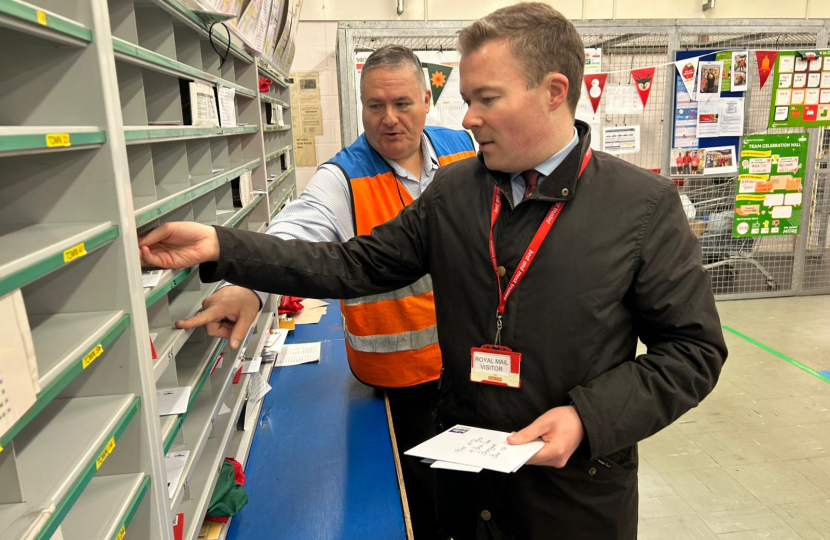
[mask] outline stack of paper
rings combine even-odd
[[[167,483],[169,498],[173,498],[177,486],[180,480],[190,452],[188,451],[183,451],[179,452],[172,452],[165,455],[165,465],[168,483]]]
[[[321,357],[321,342],[294,344],[283,346],[275,362],[275,366],[291,366],[306,363],[319,362]]]
[[[444,432],[405,452],[406,455],[424,458],[429,461],[432,468],[440,468],[474,472],[479,472],[483,469],[506,473],[516,472],[520,468],[544,446],[544,442],[539,439],[523,445],[510,445],[507,441],[508,433],[460,425],[456,425]]]
[[[293,317],[295,324],[315,324],[319,323],[323,315],[327,314],[327,309],[328,303],[321,300],[311,299],[306,299],[301,302],[304,307],[304,309]]]

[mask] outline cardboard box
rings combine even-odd
[[[698,237],[705,231],[706,225],[706,221],[693,219],[689,220],[689,224],[692,231],[695,236]]]

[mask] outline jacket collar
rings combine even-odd
[[[582,160],[590,145],[590,128],[588,124],[580,120],[575,120],[575,126],[577,131],[578,143],[557,168],[553,171],[530,197],[529,199],[552,202],[562,202],[571,200],[575,196]],[[495,184],[504,192],[509,195],[512,191],[510,174],[488,169],[485,164],[483,155],[480,151],[477,156],[481,165],[486,171]]]

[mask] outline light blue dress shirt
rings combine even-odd
[[[540,173],[538,182],[540,186],[542,181],[554,171],[562,162],[565,158],[578,143],[578,136],[576,128],[574,128],[574,135],[570,142],[562,149],[544,162],[533,168]],[[514,173],[511,177],[511,183],[514,206],[523,200],[526,184],[520,173]]]

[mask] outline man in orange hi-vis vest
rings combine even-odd
[[[282,238],[316,242],[343,242],[357,235],[368,235],[374,227],[393,218],[425,190],[439,167],[475,155],[472,140],[466,132],[425,125],[431,98],[418,57],[403,46],[389,45],[377,49],[364,63],[361,80],[362,117],[365,133],[319,168],[298,200],[281,211],[265,232]],[[428,275],[416,283],[394,292],[342,301],[342,308],[347,354],[352,371],[361,382],[387,390],[415,535],[420,540],[439,536],[436,517],[434,470],[419,465],[418,460],[402,453],[436,434],[433,417],[438,401],[442,363],[438,342],[431,279]],[[252,290],[227,285],[205,300],[204,310],[192,318],[176,323],[181,329],[204,325],[210,335],[231,339],[231,345],[237,348],[259,311],[260,299]]]

